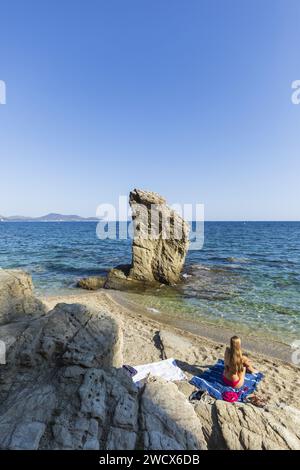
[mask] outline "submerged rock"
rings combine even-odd
[[[97,290],[104,287],[105,281],[106,283],[106,278],[102,276],[94,276],[92,277],[87,277],[82,279],[78,281],[77,286],[77,287],[88,290]]]
[[[139,280],[131,277],[131,265],[120,265],[110,270],[106,279],[104,286],[106,288],[124,291],[130,291],[134,292],[141,293],[141,289],[153,288],[157,289],[157,281],[151,281]]]

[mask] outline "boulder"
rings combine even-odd
[[[208,448],[212,449],[229,450],[300,450],[300,411],[283,404],[273,405],[263,409],[255,407],[251,404],[235,403],[227,403],[223,401],[216,401],[212,406],[202,401],[195,406],[195,411],[201,422],[203,427],[203,431],[208,443]]]
[[[179,279],[189,244],[189,227],[188,223],[166,204],[165,199],[156,193],[135,189],[130,193],[129,200],[131,208],[134,225],[134,235],[132,247],[132,266],[130,272],[130,277],[144,281],[157,281],[161,283],[170,284],[176,283]]]
[[[197,416],[192,406],[178,389],[176,384],[157,378],[147,383],[141,401],[142,427],[143,435],[144,449],[149,450],[203,450],[207,448],[206,442],[203,434],[201,422]]]
[[[108,315],[80,304],[66,304],[62,303],[57,305],[47,316],[29,324],[24,331],[14,350],[14,361],[26,366],[41,364],[45,361],[54,368],[58,365],[78,365],[84,367],[99,367],[104,368],[112,366],[119,367],[122,363],[122,334],[117,323]]]
[[[88,290],[97,290],[104,287],[105,282],[106,278],[102,276],[95,276],[91,277],[87,277],[82,279],[78,281],[77,286],[77,287]]]
[[[45,312],[45,308],[41,301],[35,298],[33,294],[33,286],[31,276],[23,271],[17,270],[4,270],[0,269],[0,324],[5,324],[17,319],[21,319],[26,315],[39,315]]]
[[[52,369],[39,375],[32,370],[28,372],[23,387],[15,382],[9,396],[0,406],[0,424],[1,428],[0,443],[0,449],[24,450],[37,449],[89,450],[110,449],[134,449],[137,441],[138,423],[138,402],[137,391],[129,377],[121,370],[113,369],[107,370],[70,366]]]
[[[168,206],[165,199],[156,193],[135,189],[130,193],[129,202],[132,210],[133,228],[132,259],[131,265],[118,267],[111,271],[105,284],[106,288],[118,288],[135,287],[136,282],[173,285],[179,281],[181,272],[189,246],[189,225],[179,214]]]
[[[151,281],[140,280],[136,279],[131,276],[131,265],[120,265],[110,270],[106,279],[104,286],[107,289],[111,289],[136,292],[141,294],[141,289],[145,288],[146,289],[152,288],[157,289],[157,282],[153,280]]]
[[[138,394],[130,378],[121,370],[114,369],[104,370],[96,368],[84,369],[71,367],[63,371],[58,389],[58,393],[64,394],[58,404],[53,419],[51,426],[53,437],[48,444],[48,448],[57,449],[97,450],[101,449],[132,450],[136,447],[138,427]]]
[[[28,322],[18,322],[0,326],[0,341],[11,339],[7,345],[7,358],[6,365],[1,366],[0,389],[0,429],[0,449],[98,449],[116,445],[117,435],[123,435],[118,446],[128,441],[129,448],[134,448],[136,439],[138,405],[137,392],[131,380],[122,369],[118,370],[122,363],[122,333],[114,319],[102,312],[79,304],[59,304],[46,315],[35,318]]]
[[[0,449],[24,450],[35,449],[135,449],[138,433],[138,413],[139,407],[138,392],[131,379],[122,369],[116,369],[123,364],[122,351],[122,332],[114,319],[106,313],[80,304],[61,304],[46,314],[32,317],[25,314],[17,321],[0,325],[0,340],[5,342],[7,353],[6,364],[0,366]],[[24,293],[20,292],[19,303],[13,302],[15,291],[7,289],[7,304],[13,306],[13,313],[19,312],[15,305],[27,305],[25,301],[31,295],[29,287]],[[7,285],[7,277],[2,277]],[[8,306],[8,320],[10,311]]]

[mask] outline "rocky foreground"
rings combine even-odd
[[[254,357],[254,364],[266,375],[258,391],[269,402],[264,409],[247,404],[230,404],[216,400],[188,402],[188,398],[194,388],[186,382],[170,383],[152,377],[142,390],[137,390],[121,367],[124,362],[133,366],[173,356],[188,376],[202,371],[224,353],[224,345],[180,331],[133,313],[116,303],[108,291],[102,290],[95,293],[80,294],[63,298],[47,298],[42,302],[34,298],[30,276],[20,271],[0,271],[0,339],[7,345],[6,365],[0,365],[0,449],[164,449],[300,449],[300,419],[299,368],[261,356]]]

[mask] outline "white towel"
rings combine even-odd
[[[137,374],[133,376],[133,380],[136,384],[145,378],[149,374],[153,376],[161,377],[168,381],[178,381],[185,380],[186,377],[182,370],[178,367],[174,358],[169,359],[158,362],[144,365],[134,366],[134,369],[137,370]]]

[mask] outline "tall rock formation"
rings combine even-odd
[[[134,227],[134,235],[132,249],[132,267],[130,271],[130,276],[135,279],[146,281],[156,281],[167,284],[172,284],[178,281],[184,262],[189,243],[189,228],[188,223],[166,204],[166,200],[156,193],[135,189],[130,194],[129,199],[133,217]]]
[[[110,272],[105,287],[114,288],[121,288],[125,281],[140,281],[149,283],[153,283],[157,282],[169,285],[172,285],[179,281],[181,271],[183,267],[189,244],[189,225],[179,214],[168,206],[165,199],[159,194],[138,189],[130,191],[129,202],[132,210],[133,228],[132,259],[132,264],[129,266],[120,266]]]

